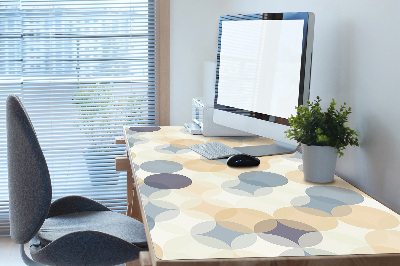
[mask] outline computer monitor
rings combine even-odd
[[[314,25],[314,14],[309,12],[271,13],[245,15],[231,15],[221,16],[217,62],[216,80],[213,121],[218,124],[276,140],[275,144],[258,147],[236,148],[245,153],[257,156],[290,153],[295,151],[297,147],[296,141],[289,140],[284,132],[289,128],[288,118],[296,112],[295,106],[306,104],[309,98]]]

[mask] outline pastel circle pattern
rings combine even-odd
[[[234,147],[245,145],[262,145],[260,138],[208,138],[190,135],[183,127],[143,127],[126,130],[126,138],[128,146],[133,148],[128,151],[133,162],[139,186],[140,194],[156,257],[165,260],[176,259],[297,256],[389,253],[400,253],[400,216],[389,210],[345,181],[336,176],[333,183],[321,185],[305,181],[302,166],[301,154],[262,157],[260,166],[253,168],[229,168],[223,160],[207,160],[188,148],[188,146],[204,142],[219,141]]]

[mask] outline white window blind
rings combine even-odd
[[[96,200],[117,211],[126,211],[126,173],[116,172],[114,162],[115,155],[125,155],[125,146],[114,144],[116,136],[122,136],[122,125],[157,125],[158,121],[156,88],[157,82],[157,35],[156,5],[154,0],[93,0],[89,1],[73,0],[11,0],[0,2],[0,194],[0,236],[9,234],[5,118],[5,101],[8,93],[15,93],[21,98],[32,120],[49,167],[53,188],[53,199],[72,194],[85,196]]]

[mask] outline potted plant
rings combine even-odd
[[[346,102],[341,106],[339,110],[335,110],[336,103],[333,98],[326,112],[322,111],[320,104],[321,100],[319,97],[313,102],[308,101],[308,106],[302,106],[296,107],[297,115],[289,117],[290,129],[285,132],[287,137],[295,140],[301,143],[303,156],[303,166],[304,176],[307,181],[322,183],[327,183],[333,181],[337,158],[343,155],[343,151],[348,145],[359,146],[357,135],[355,131],[346,126],[348,120],[348,116],[351,112],[351,107],[346,108]]]

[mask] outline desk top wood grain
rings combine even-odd
[[[271,144],[272,140],[254,137],[241,137],[213,138],[191,135],[182,127],[148,127],[134,128],[124,127],[124,134],[136,180],[139,187],[141,202],[146,217],[145,222],[151,241],[151,252],[157,259],[160,265],[169,261],[196,260],[228,259],[273,258],[288,256],[302,257],[332,255],[400,253],[400,216],[353,186],[336,176],[333,183],[322,185],[303,181],[301,153],[285,155],[261,157],[261,164],[257,167],[245,168],[229,168],[223,160],[208,160],[187,148],[190,145],[213,141],[218,141],[231,147]]]

